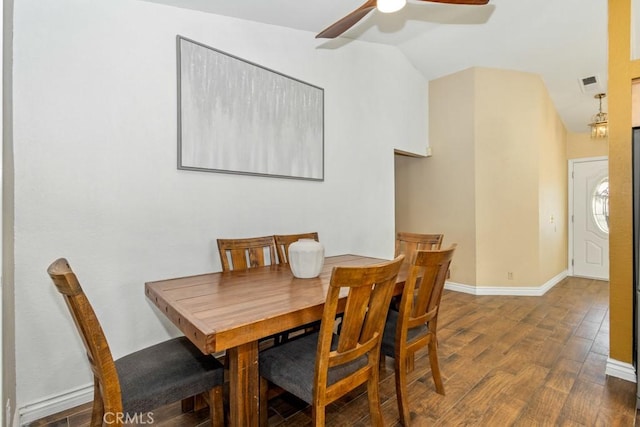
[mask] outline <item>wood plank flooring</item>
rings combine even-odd
[[[604,375],[608,352],[608,282],[577,278],[567,278],[541,297],[491,296],[476,296],[448,291],[443,296],[439,322],[439,354],[446,395],[442,396],[435,392],[425,351],[418,352],[414,371],[409,375],[412,426],[634,426],[636,421],[635,398],[635,384]],[[370,426],[365,389],[360,389],[328,407],[327,426]],[[310,411],[305,404],[286,394],[270,401],[269,426],[310,426]],[[187,414],[181,414],[179,403],[154,411],[155,424],[163,426],[204,426],[208,423],[206,410]],[[387,359],[385,368],[381,374],[381,400],[386,426],[399,426],[394,384],[392,359]],[[90,405],[84,406],[32,423],[33,427],[83,427],[89,425]]]

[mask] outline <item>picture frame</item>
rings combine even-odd
[[[320,181],[324,181],[324,89],[181,36],[177,36],[178,94],[178,169]]]

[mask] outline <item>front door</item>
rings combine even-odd
[[[573,254],[572,258],[573,266],[573,275],[578,276],[607,280],[609,276],[609,206],[608,159],[603,159],[579,161],[573,162],[573,216]]]

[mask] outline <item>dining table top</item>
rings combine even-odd
[[[288,265],[280,264],[235,271],[211,273],[149,282],[145,284],[145,295],[205,354],[215,353],[321,319],[332,271],[335,266],[364,266],[388,261],[383,259],[356,255],[340,255],[326,258],[322,271],[317,278],[303,279],[294,277]],[[401,293],[406,273],[406,267],[400,271],[394,295]]]

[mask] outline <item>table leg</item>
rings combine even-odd
[[[229,358],[230,412],[230,425],[240,427],[257,427],[259,424],[259,381],[258,358],[258,343],[255,341],[227,350],[227,357]]]

